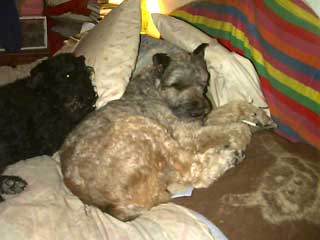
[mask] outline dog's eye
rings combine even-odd
[[[65,77],[68,78],[70,77],[70,74],[66,74]]]
[[[182,90],[187,87],[188,86],[186,86],[182,84],[176,83],[171,84],[169,87],[172,87],[178,90]]]

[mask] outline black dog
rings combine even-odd
[[[76,57],[69,53],[65,54],[61,54],[44,61],[31,70],[31,76],[18,80],[13,83],[0,87],[0,174],[4,171],[7,166],[21,160],[42,155],[51,155],[58,150],[67,134],[90,112],[94,110],[97,96],[91,81],[92,68],[85,66],[85,57]],[[1,194],[13,194],[21,192],[27,184],[23,179],[15,176],[5,176],[0,176],[0,201],[3,200]]]

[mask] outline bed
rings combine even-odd
[[[23,161],[8,168],[6,173],[18,175],[29,181],[29,187],[21,194],[14,196],[7,196],[8,200],[0,205],[0,234],[3,239],[159,239],[280,239],[318,239],[320,230],[320,151],[306,143],[292,143],[274,133],[262,132],[255,135],[248,149],[246,160],[237,167],[229,171],[208,189],[194,190],[192,196],[175,198],[172,203],[160,205],[134,221],[127,223],[121,222],[93,207],[85,205],[64,186],[59,165],[59,153],[52,156],[41,156]],[[87,59],[87,63],[95,68],[94,82],[99,96],[97,106],[100,107],[122,95],[131,75],[139,72],[142,67],[149,63],[152,54],[159,51],[168,53],[185,50],[190,51],[200,43],[206,42],[212,45],[206,55],[211,75],[210,97],[217,106],[236,97],[251,100],[260,107],[268,107],[269,103],[260,87],[260,81],[254,65],[240,52],[231,52],[226,48],[221,39],[216,40],[202,30],[178,19],[184,18],[179,13],[196,6],[193,2],[171,13],[177,18],[158,14],[152,16],[163,40],[140,35],[140,6],[138,0],[127,0],[103,21],[83,37],[79,43],[72,40],[59,51],[72,51],[79,55],[84,54]],[[12,79],[25,74],[36,62],[13,69],[1,68],[1,72],[5,71]],[[208,5],[223,1],[206,1]],[[238,88],[246,83],[245,88]]]

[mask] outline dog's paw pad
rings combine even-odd
[[[0,189],[1,193],[6,194],[17,194],[23,191],[27,185],[28,185],[26,181],[21,178],[17,176],[1,176],[0,181]]]
[[[245,157],[245,152],[241,150],[235,150],[234,153],[234,165],[236,165],[240,163]]]
[[[229,147],[225,147],[220,151],[222,154],[227,156],[226,159],[228,159],[229,164],[232,164],[230,165],[235,166],[239,164],[245,157],[245,152],[242,150],[237,150],[230,148],[230,145]]]

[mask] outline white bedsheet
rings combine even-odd
[[[158,206],[131,222],[122,222],[116,219],[94,207],[85,205],[76,197],[70,193],[63,183],[58,162],[47,156],[41,156],[17,163],[11,166],[6,170],[6,174],[18,175],[27,180],[29,184],[25,191],[20,194],[8,197],[11,199],[0,204],[0,235],[1,240],[89,240],[158,240],[196,240],[206,240],[219,239],[213,237],[205,224],[196,217],[192,212],[185,208],[171,203]]]

